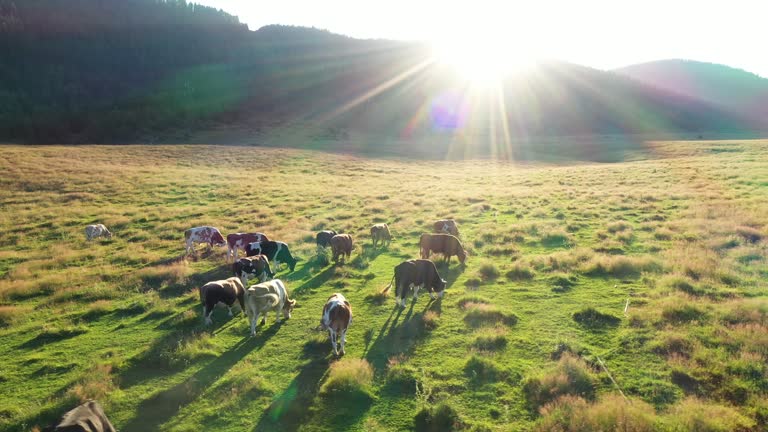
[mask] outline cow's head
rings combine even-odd
[[[226,242],[220,232],[216,231],[214,231],[211,236],[210,240],[213,245],[218,246],[222,246],[226,245]]]
[[[458,252],[457,256],[461,264],[464,264],[468,254],[463,248],[460,248]]]
[[[105,230],[105,234],[107,238],[112,238],[112,234],[109,230]]]
[[[291,317],[291,313],[293,309],[296,304],[296,300],[295,299],[293,300],[287,299],[283,307],[283,314],[285,319],[290,319]]]
[[[433,290],[440,292],[441,296],[445,289],[447,282],[445,279],[439,278],[438,277],[438,281],[433,288],[435,289]]]
[[[298,259],[291,257],[287,260],[287,264],[288,264],[291,271],[292,272],[293,272],[298,261]]]

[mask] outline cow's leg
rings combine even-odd
[[[228,315],[229,317],[233,317],[232,307],[231,305],[227,305],[228,309]]]
[[[258,322],[258,311],[252,311],[250,318],[250,322],[251,334],[253,336],[255,336],[256,323]]]
[[[210,325],[212,324],[212,320],[211,318],[214,308],[215,305],[210,304],[206,304],[204,308],[204,312],[205,322],[206,325]]]
[[[413,287],[414,291],[413,298],[414,300],[418,299],[418,293],[421,287],[421,285],[416,285]]]
[[[435,298],[434,291],[430,286],[429,291],[430,298],[434,300]]]
[[[346,328],[341,331],[341,355],[344,355],[345,353],[346,332]]]
[[[336,335],[335,331],[331,328],[329,326],[329,330],[332,348],[334,353],[334,355],[338,355],[337,344]]]

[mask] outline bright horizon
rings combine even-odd
[[[252,30],[271,24],[314,27],[353,37],[428,41],[437,45],[441,51],[451,53],[451,46],[457,46],[453,57],[478,56],[466,47],[484,44],[492,51],[511,50],[514,54],[505,61],[505,68],[523,64],[535,58],[557,59],[605,70],[651,61],[674,58],[723,64],[768,77],[768,59],[760,45],[765,38],[763,31],[768,6],[752,0],[735,0],[727,2],[667,1],[625,1],[585,0],[578,2],[555,0],[504,2],[481,0],[469,2],[448,2],[433,0],[410,1],[394,0],[375,6],[368,2],[345,0],[310,1],[286,0],[266,6],[247,0],[193,0],[193,2],[221,9],[236,16]]]

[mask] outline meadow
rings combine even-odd
[[[2,146],[0,163],[0,431],[31,430],[45,425],[83,400],[96,398],[119,431],[140,431],[509,430],[755,431],[768,429],[768,140],[744,141],[650,142],[630,162],[517,163],[488,160],[436,161],[360,157],[303,150],[218,146]],[[247,320],[240,312],[229,318],[224,307],[213,312],[214,326],[204,326],[197,290],[205,282],[231,276],[224,249],[199,247],[193,256],[184,257],[183,230],[200,225],[216,225],[223,233],[260,231],[288,243],[300,261],[293,273],[284,267],[278,274],[298,303],[291,320],[276,325],[273,313],[251,338]],[[381,295],[399,261],[419,257],[418,236],[440,218],[456,218],[469,256],[464,267],[454,260],[437,265],[448,284],[445,298],[433,302],[424,293],[404,309],[395,306],[393,294]],[[317,330],[324,302],[334,292],[342,292],[352,304],[354,314],[344,358],[333,357],[327,334]],[[313,244],[316,230],[333,229],[353,235],[356,247],[349,262],[335,265]],[[395,236],[390,247],[371,249],[368,228],[386,221]],[[115,236],[86,243],[84,226],[104,222]]]

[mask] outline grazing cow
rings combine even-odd
[[[435,299],[434,292],[439,293],[439,298],[443,297],[446,284],[445,280],[441,278],[435,265],[432,261],[425,259],[416,259],[403,262],[394,268],[394,273],[393,278],[396,288],[395,294],[396,304],[406,307],[406,298],[407,290],[414,288],[413,296],[414,300],[418,298],[418,290],[423,287],[428,290],[432,299]],[[392,287],[392,280],[384,290],[384,294]]]
[[[425,259],[429,258],[431,252],[442,253],[448,263],[452,256],[456,256],[463,265],[468,254],[464,249],[459,239],[449,234],[430,234],[424,233],[421,237],[420,241],[421,257]]]
[[[212,324],[211,316],[215,305],[220,302],[225,304],[229,310],[229,317],[233,316],[232,311],[232,307],[236,301],[238,301],[242,311],[245,311],[244,300],[244,287],[240,279],[236,277],[232,277],[225,280],[212,281],[202,286],[199,291],[200,295],[200,299],[203,306],[203,313],[206,325]]]
[[[316,238],[316,243],[318,247],[326,248],[330,243],[331,238],[337,234],[337,232],[332,230],[325,230],[317,233]]]
[[[89,400],[84,403],[67,412],[54,424],[44,429],[44,432],[115,432],[117,431],[106,416],[100,404],[93,400]]]
[[[189,229],[185,231],[186,251],[187,254],[194,250],[194,243],[205,243],[209,244],[209,248],[216,246],[222,246],[226,244],[225,240],[220,232],[217,228],[208,226],[202,226]]]
[[[247,256],[250,257],[261,254],[262,255],[266,255],[269,260],[274,263],[275,268],[275,272],[279,271],[280,264],[284,262],[288,264],[291,271],[294,271],[298,259],[296,259],[292,256],[286,243],[277,241],[252,242],[247,246],[246,251]]]
[[[336,293],[329,297],[324,307],[322,317],[320,323],[321,328],[329,331],[330,339],[334,354],[338,356],[337,343],[337,335],[340,335],[341,355],[345,354],[346,331],[352,320],[352,309],[350,304],[341,293]]]
[[[250,286],[245,293],[246,313],[249,317],[250,321],[251,334],[255,335],[256,324],[261,313],[264,314],[260,324],[265,324],[266,320],[266,314],[270,311],[275,311],[276,317],[276,322],[280,321],[281,312],[286,320],[291,318],[291,312],[296,304],[296,300],[290,300],[288,296],[288,292],[282,281],[278,279],[275,279],[270,281]]]
[[[353,242],[352,237],[348,234],[338,234],[331,238],[330,242],[332,249],[333,261],[338,262],[339,258],[345,256],[348,261],[351,254],[353,247]]]
[[[392,238],[391,233],[386,223],[380,223],[372,226],[370,230],[371,235],[373,242],[373,247],[375,248],[377,243],[380,242],[383,244],[385,241],[388,247],[390,243]]]
[[[99,237],[103,237],[112,238],[112,233],[107,229],[105,225],[101,224],[94,224],[86,226],[85,231],[86,239],[89,241],[95,238]]]
[[[249,276],[258,278],[260,282],[265,282],[269,278],[273,278],[274,274],[271,270],[268,258],[264,255],[255,255],[257,256],[240,258],[233,263],[233,271],[234,275],[240,278],[244,287],[248,285]]]
[[[228,234],[226,238],[228,248],[227,255],[227,261],[232,258],[233,262],[238,259],[238,252],[241,248],[245,252],[247,245],[254,242],[268,241],[269,240],[265,234],[256,232],[258,233],[240,233]]]
[[[459,236],[459,232],[457,224],[454,219],[448,219],[444,220],[439,220],[433,224],[434,232],[439,233],[445,233],[453,235],[457,237]]]

